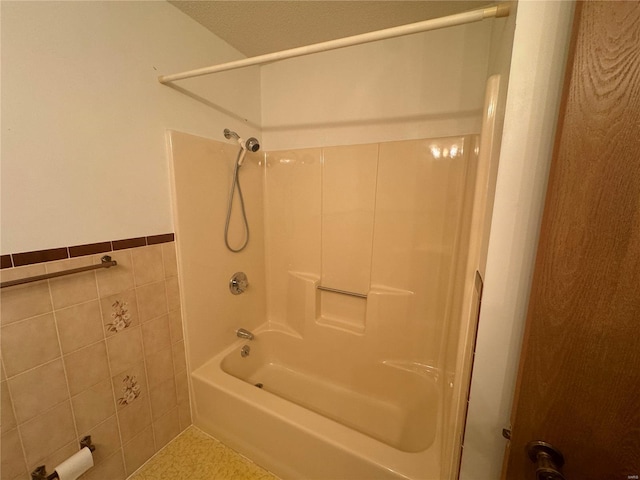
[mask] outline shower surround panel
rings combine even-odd
[[[477,158],[477,136],[443,138],[281,151],[248,155],[240,173],[252,238],[246,250],[233,255],[224,248],[223,233],[227,201],[237,146],[171,131],[176,225],[193,396],[194,423],[285,478],[323,478],[338,474],[376,478],[436,478],[439,474],[446,433],[442,431],[448,410],[444,402],[450,389],[447,373],[456,368],[445,364],[447,353],[458,348],[451,302],[463,285],[457,262],[465,262]],[[377,428],[383,414],[343,410],[352,397],[362,399],[366,405],[386,405],[395,412],[386,434]],[[247,272],[250,287],[240,296],[229,294],[229,277],[236,271]],[[256,333],[254,341],[239,341],[234,332],[242,326]],[[244,360],[238,351],[246,343],[252,350]],[[321,290],[320,286],[358,294],[354,295]],[[233,211],[231,225],[238,225],[239,211]],[[295,463],[285,450],[296,449]],[[331,467],[325,458],[341,459]],[[430,428],[410,429],[425,422]],[[264,382],[263,390],[252,386]]]

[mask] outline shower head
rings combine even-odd
[[[256,152],[260,149],[260,145],[257,139],[253,137],[251,137],[246,141],[245,148],[252,152]]]
[[[240,145],[242,149],[248,150],[252,152],[256,152],[259,150],[260,146],[259,142],[256,138],[252,137],[247,140],[246,141],[242,138],[235,132],[228,129],[224,129],[224,136],[228,139],[235,138]]]

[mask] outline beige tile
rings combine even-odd
[[[189,390],[187,373],[188,372],[184,371],[175,375],[176,390],[177,394],[177,399],[178,403],[189,403]]]
[[[57,404],[69,398],[63,363],[61,359],[57,359],[49,363],[40,366],[8,379],[9,386],[14,404],[16,419],[19,424],[31,419]]]
[[[68,443],[47,456],[30,463],[27,467],[29,472],[31,472],[40,465],[45,465],[48,474],[54,473],[55,467],[74,454],[78,451],[79,447],[75,440],[71,442]]]
[[[166,288],[167,302],[169,311],[180,309],[180,297],[178,277],[172,277],[165,280]]]
[[[102,341],[77,351],[64,357],[64,361],[71,395],[74,396],[110,377],[105,341]]]
[[[165,277],[172,277],[178,275],[177,267],[177,263],[176,246],[175,242],[162,243],[162,248],[163,258]]]
[[[0,322],[4,325],[20,320],[40,315],[52,311],[52,305],[49,290],[49,286],[47,281],[42,281],[24,285],[5,288],[0,291]],[[46,273],[44,264],[35,265],[2,270],[0,274],[1,281],[7,281],[39,275]]]
[[[86,435],[91,435],[92,441],[96,448],[93,454],[94,464],[101,463],[121,448],[120,438],[117,419],[115,414],[86,432],[79,430],[80,439]]]
[[[123,460],[122,451],[118,449],[118,451],[105,460],[98,464],[96,464],[87,472],[79,478],[82,480],[124,480],[127,476],[125,472]]]
[[[107,341],[108,355],[112,373],[121,372],[133,365],[140,363],[143,359],[142,338],[140,326],[135,326],[122,331],[108,338]]]
[[[174,372],[178,373],[182,372],[186,370],[186,361],[185,352],[184,341],[180,341],[175,343],[172,347],[173,351]]]
[[[21,475],[27,479],[27,468],[26,466],[19,434],[17,428],[2,434],[0,441],[1,456],[1,464],[0,471],[2,475],[1,479],[13,479]]]
[[[154,245],[132,249],[132,254],[135,282],[136,286],[139,286],[158,281],[164,279],[164,268],[162,252],[162,245]]]
[[[192,425],[192,420],[191,416],[190,403],[183,403],[178,405],[178,411],[180,427],[181,431]]]
[[[12,376],[61,356],[53,313],[39,316],[24,320],[2,327],[1,334],[1,341],[4,363],[7,375]]]
[[[131,255],[131,250],[119,250],[111,253],[112,259],[118,262],[117,266],[105,269],[100,269],[95,271],[98,287],[98,291],[101,298],[113,295],[134,288],[134,279]],[[103,255],[101,254],[93,257],[94,264],[102,263],[100,259]]]
[[[147,376],[150,389],[158,385],[164,381],[174,376],[173,363],[173,357],[172,348],[168,347],[156,353],[146,356],[145,360],[147,372]]]
[[[0,430],[2,434],[16,427],[17,423],[14,413],[13,405],[6,380],[0,383],[1,402],[0,400],[0,413],[1,417]]]
[[[86,303],[79,304],[71,307],[55,311],[55,316],[58,328],[61,348],[64,354],[69,353],[103,339],[104,335],[102,323],[102,317],[99,302],[96,300]]]
[[[4,366],[4,361],[3,363],[1,356],[0,359],[0,381],[3,381],[7,379]]]
[[[323,150],[322,217],[322,285],[329,287],[359,293],[367,293],[370,285],[371,255],[372,251],[378,158],[378,144],[326,148]]]
[[[158,449],[162,448],[180,433],[180,429],[178,409],[179,408],[175,407],[169,411],[153,423],[153,428],[156,444]]]
[[[105,332],[106,336],[110,336],[116,333],[139,324],[139,320],[137,304],[136,291],[132,289],[101,299],[101,305]]]
[[[150,390],[150,396],[152,415],[154,421],[166,413],[171,409],[177,406],[177,397],[176,393],[175,382],[173,378],[166,380]]]
[[[179,310],[169,311],[169,323],[170,331],[171,343],[174,343],[183,339],[183,327],[181,311]]]
[[[146,462],[156,452],[153,433],[153,429],[150,425],[125,445],[123,449],[125,461],[125,466],[127,474],[130,475]]]
[[[171,345],[171,339],[168,315],[164,315],[153,320],[147,322],[142,325],[142,332],[145,356],[156,352]]]
[[[128,405],[138,401],[142,396],[148,396],[148,391],[145,368],[143,362],[134,365],[112,377],[112,382],[118,411]]]
[[[133,403],[118,411],[117,415],[121,434],[121,439],[125,444],[150,425],[152,421],[149,396],[148,395],[137,398]]]
[[[161,281],[140,287],[136,290],[138,302],[138,310],[141,322],[144,322],[165,314],[168,312],[167,301],[165,287],[165,282]]]
[[[113,393],[111,379],[106,379],[75,396],[71,399],[74,414],[78,431],[83,432],[89,430],[115,413],[115,406]]]
[[[70,402],[66,401],[49,410],[18,427],[22,438],[26,459],[28,464],[32,464],[39,459],[47,456],[71,442],[75,439],[75,431]]]
[[[89,272],[74,274],[50,280],[50,286],[54,309],[58,309],[81,303],[87,302],[97,298],[97,288],[95,272],[91,271]],[[92,257],[88,256],[71,259],[46,263],[46,269],[48,273],[88,266],[92,264]]]

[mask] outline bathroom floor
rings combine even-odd
[[[239,479],[248,480],[279,480],[276,476],[265,470],[195,427],[190,426],[159,452],[127,480],[235,480]]]

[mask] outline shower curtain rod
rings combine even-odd
[[[179,80],[268,63],[277,61],[366,43],[433,30],[470,23],[477,22],[487,18],[508,17],[510,9],[507,3],[494,6],[405,25],[314,44],[252,57],[230,62],[174,74],[159,76],[158,81],[163,84]]]

